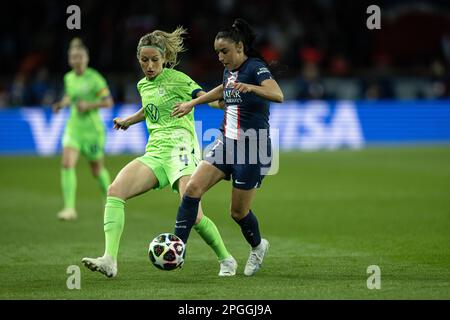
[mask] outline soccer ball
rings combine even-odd
[[[185,245],[181,239],[175,235],[170,233],[162,233],[153,239],[150,244],[148,254],[150,260],[154,266],[162,270],[173,270],[179,267],[184,263]]]

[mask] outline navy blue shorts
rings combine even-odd
[[[248,190],[260,187],[263,179],[270,169],[272,158],[271,142],[270,138],[260,139],[246,139],[237,140],[221,137],[215,140],[211,148],[206,155],[204,160],[210,163],[220,170],[225,173],[225,180],[233,179],[233,186],[238,189]]]

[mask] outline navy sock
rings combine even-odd
[[[242,233],[249,244],[253,247],[255,247],[259,245],[261,241],[261,236],[260,234],[258,222],[256,217],[251,210],[250,210],[248,214],[242,219],[238,221],[239,220],[233,219],[240,225]]]
[[[186,244],[191,230],[195,223],[198,211],[199,203],[201,198],[192,198],[186,195],[184,195],[181,203],[179,207],[176,219],[174,234],[180,238]]]

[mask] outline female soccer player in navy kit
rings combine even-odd
[[[220,30],[215,39],[214,46],[219,60],[224,66],[223,83],[206,94],[188,102],[176,104],[172,115],[180,117],[189,113],[195,105],[201,104],[223,99],[225,104],[225,113],[221,129],[223,136],[216,139],[214,146],[197,168],[189,180],[183,199],[178,211],[174,233],[186,243],[195,220],[200,199],[204,193],[222,179],[233,179],[231,202],[231,216],[238,223],[245,238],[252,248],[244,272],[246,276],[251,276],[257,272],[269,247],[269,242],[261,237],[257,219],[251,208],[256,189],[260,187],[264,174],[264,166],[268,164],[260,159],[260,149],[267,148],[270,154],[269,117],[269,101],[281,103],[283,99],[283,94],[265,62],[253,47],[255,36],[250,26],[243,19],[237,19],[231,28]],[[249,145],[257,146],[256,150]]]

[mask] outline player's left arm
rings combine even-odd
[[[120,130],[118,129],[127,130],[130,126],[145,120],[144,108],[141,107],[139,111],[138,111],[134,114],[124,119],[117,117],[113,119],[114,129],[118,130]]]
[[[273,79],[267,79],[262,81],[260,85],[256,85],[243,83],[234,83],[234,90],[245,93],[253,93],[259,96],[264,99],[279,103],[283,102],[284,96],[282,91],[277,82]]]

